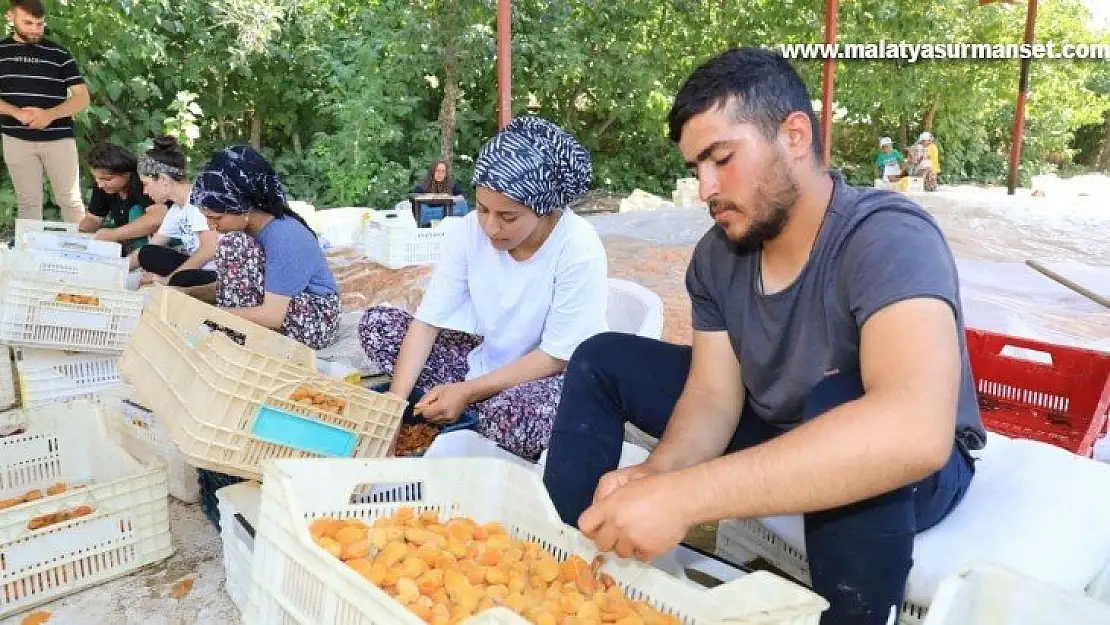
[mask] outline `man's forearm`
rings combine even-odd
[[[19,112],[20,108],[12,105],[4,100],[0,99],[0,114],[15,117],[18,112]]]
[[[83,91],[74,93],[62,103],[48,110],[55,119],[66,117],[72,117],[86,108],[90,104],[90,99],[86,91]]]
[[[913,414],[903,406],[865,398],[844,404],[820,417],[763,444],[666,475],[676,492],[681,492],[690,518],[695,522],[733,518],[751,518],[832,509],[874,497],[924,478],[943,467],[937,441],[925,441],[922,437],[937,437],[927,429],[913,426],[915,421],[935,418],[930,415]],[[948,454],[954,437],[949,436]]]
[[[724,452],[738,425],[743,405],[743,396],[738,406],[732,402],[715,397],[704,391],[686,390],[677,402],[662,438],[647,460],[648,465],[663,471],[671,471],[693,466],[717,457]]]
[[[567,362],[556,358],[537,348],[523,357],[469,382],[471,389],[471,403],[484,400],[506,389],[523,383],[548,377],[563,372]]]

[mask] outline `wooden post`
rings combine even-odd
[[[512,118],[511,56],[511,0],[498,0],[497,33],[498,109],[498,123],[500,129],[507,126]]]
[[[1007,186],[1009,195],[1014,195],[1018,181],[1018,171],[1023,140],[1025,108],[1031,62],[1031,57],[1021,58],[1021,66],[1018,91],[1011,137],[1011,145]],[[1024,43],[1028,46],[1033,44],[1035,33],[1035,26],[1037,7],[1037,0],[1028,0],[1024,39]]]
[[[831,128],[833,112],[833,97],[835,84],[836,59],[830,56],[824,60],[821,126],[824,164],[827,168],[830,164],[832,136]],[[837,40],[839,0],[826,0],[825,19],[825,44],[834,45]]]

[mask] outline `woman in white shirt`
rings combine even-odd
[[[156,202],[167,203],[170,207],[158,230],[151,238],[151,242],[140,250],[138,256],[139,265],[146,273],[162,277],[167,284],[183,288],[195,287],[214,282],[216,278],[215,255],[220,234],[209,228],[207,221],[197,208],[189,202],[192,185],[186,177],[186,156],[180,143],[173,137],[166,136],[155,139],[153,148],[138,158],[138,172],[146,195]],[[181,242],[181,251],[169,247],[168,243],[175,239]]]
[[[454,423],[468,409],[477,414],[477,431],[519,456],[535,460],[547,445],[562,386],[562,374],[573,351],[584,340],[606,330],[607,260],[601,240],[588,222],[565,207],[587,190],[593,173],[589,154],[572,136],[550,122],[533,116],[516,119],[484,146],[476,162],[473,180],[478,208],[450,226],[438,263],[415,317],[395,308],[379,307],[368,309],[360,324],[360,339],[367,354],[392,374],[391,393],[414,400],[426,391],[414,406],[427,421],[442,424]]]

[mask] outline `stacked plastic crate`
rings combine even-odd
[[[166,469],[163,463],[134,458],[112,434],[112,426],[127,419],[111,390],[121,383],[115,364],[142,312],[142,294],[126,290],[127,263],[118,245],[76,233],[71,225],[19,220],[13,249],[0,248],[0,411],[0,568],[0,619],[17,614],[60,597],[128,573],[169,556],[173,550],[169,530]]]
[[[143,307],[142,294],[126,289],[128,264],[118,243],[98,241],[88,235],[77,233],[71,224],[18,220],[14,249],[4,250],[0,260],[0,343],[11,347],[19,403],[25,407],[36,407],[80,397],[90,397],[121,384],[116,365],[119,355],[138,322]],[[7,399],[0,388],[0,406]]]
[[[408,203],[404,202],[390,210],[376,211],[372,218],[363,225],[363,237],[364,255],[377,263],[389,268],[396,269],[410,266],[435,264],[439,258],[442,245],[446,238],[449,228],[461,221],[463,217],[445,217],[436,227],[420,228],[410,210],[406,208]]]

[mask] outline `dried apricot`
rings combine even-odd
[[[333,556],[339,558],[342,553],[342,547],[337,541],[332,538],[325,536],[314,538],[315,543]]]
[[[370,552],[370,542],[366,539],[362,539],[351,543],[341,544],[341,557],[343,560],[362,559],[368,557]]]
[[[350,559],[345,561],[345,564],[358,574],[367,580],[371,580],[373,564],[367,558],[357,558],[355,559]]]
[[[356,527],[345,525],[336,531],[333,537],[340,545],[348,545],[362,540],[367,537],[367,531]]]

